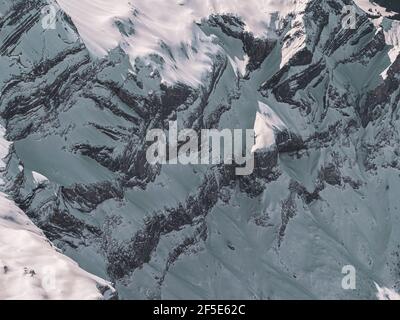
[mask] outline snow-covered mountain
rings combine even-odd
[[[400,22],[380,4],[346,0],[206,0],[167,1],[157,0],[58,0],[50,3],[44,0],[0,0],[0,112],[7,140],[12,142],[3,173],[3,190],[62,253],[73,259],[86,271],[113,283],[121,299],[301,299],[360,299],[395,298],[400,288],[400,199],[397,195],[400,184],[399,144]],[[150,165],[146,160],[146,133],[153,128],[168,131],[169,121],[177,120],[179,128],[208,129],[254,129],[259,133],[254,174],[236,177],[233,165]],[[342,288],[343,266],[354,266],[357,275],[356,290]],[[345,25],[349,7],[354,15],[354,28]]]
[[[80,269],[77,263],[58,252],[46,238],[42,231],[35,226],[30,220],[17,206],[12,200],[8,199],[6,195],[0,192],[0,300],[9,299],[27,300],[54,299],[112,299],[116,297],[115,289],[107,282]],[[5,163],[1,160],[7,155],[10,145],[4,138],[4,128],[0,128],[0,170],[5,170]],[[0,180],[3,186],[4,181]]]

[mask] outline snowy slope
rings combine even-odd
[[[399,23],[389,17],[370,15],[350,1],[309,0],[303,1],[142,1],[60,0],[56,29],[43,31],[40,11],[47,1],[1,0],[0,9],[4,16],[0,23],[0,113],[6,127],[7,138],[13,142],[4,173],[4,190],[56,247],[90,273],[114,282],[119,295],[122,299],[208,299],[370,299],[394,297],[399,290],[400,218],[398,190],[400,184],[399,81]],[[257,136],[255,172],[247,177],[236,177],[232,166],[150,166],[145,159],[147,130],[157,128],[167,131],[170,120],[177,120],[179,128],[255,129]],[[357,271],[357,289],[342,289],[342,267],[352,264]],[[350,3],[357,13],[357,29],[342,29],[343,6]]]
[[[111,298],[116,291],[107,282],[81,269],[78,264],[60,253],[46,238],[41,230],[35,226],[29,218],[4,193],[0,192],[0,299],[34,300],[49,299],[53,300],[86,299],[98,299]],[[0,162],[8,155],[9,144],[4,138],[4,129],[0,127]],[[4,171],[4,163],[0,163],[0,168]]]
[[[35,300],[49,299],[53,300],[100,299],[113,297],[114,292],[109,283],[81,269],[78,264],[57,251],[46,238],[43,234],[26,216],[5,194],[0,192],[0,299]]]
[[[212,58],[220,49],[211,36],[207,36],[196,23],[212,14],[233,14],[241,17],[246,24],[246,30],[251,32],[260,37],[265,37],[275,31],[275,26],[271,31],[271,14],[278,11],[283,17],[289,12],[302,10],[307,0],[255,0],[251,1],[213,0],[181,0],[167,1],[159,0],[141,1],[119,0],[111,2],[104,0],[56,0],[62,9],[71,17],[88,49],[95,55],[99,57],[103,56],[112,49],[120,45],[128,55],[133,66],[137,57],[148,57],[153,54],[158,54],[165,63],[160,71],[163,79],[169,84],[179,81],[196,86],[200,84],[205,72],[212,67]],[[154,63],[150,58],[149,63]],[[98,37],[99,32],[103,35]]]

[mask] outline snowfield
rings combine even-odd
[[[247,29],[257,36],[263,37],[270,36],[271,26],[271,13],[279,11],[282,16],[290,12],[295,12],[304,9],[304,4],[308,0],[253,0],[249,1],[233,0],[175,0],[171,1],[157,0],[117,0],[112,2],[105,0],[56,0],[61,8],[71,17],[88,49],[96,56],[101,57],[107,54],[111,50],[119,46],[129,55],[133,66],[137,58],[147,58],[148,63],[155,64],[149,56],[156,54],[166,62],[160,72],[164,81],[171,84],[179,81],[193,86],[197,86],[202,83],[204,73],[210,70],[213,62],[212,57],[222,49],[213,42],[213,36],[208,36],[200,29],[196,23],[213,14],[232,14],[242,17]],[[242,74],[245,59],[234,57],[231,61]]]
[[[240,17],[246,25],[244,29],[261,38],[274,37],[274,33],[278,27],[271,14],[278,12],[280,17],[284,17],[289,13],[301,12],[309,0],[253,0],[249,1],[233,0],[176,0],[172,1],[156,0],[143,1],[139,0],[116,0],[111,2],[106,0],[56,0],[62,10],[68,14],[76,26],[83,41],[92,54],[97,57],[103,57],[118,46],[129,55],[133,70],[138,57],[144,59],[160,73],[164,82],[170,84],[181,82],[193,86],[201,85],[205,73],[211,69],[213,62],[213,57],[222,50],[214,41],[214,36],[208,36],[195,24],[213,14],[231,14]],[[296,51],[304,48],[305,38],[300,37],[288,48],[283,48],[283,58],[281,62],[281,67],[286,64]],[[355,3],[366,12],[372,11],[383,16],[391,16],[392,12],[386,12],[384,8],[366,0],[356,0]],[[236,73],[245,76],[246,66],[246,57],[228,57]],[[153,60],[154,54],[161,58],[163,62],[161,68],[159,58]]]
[[[82,270],[77,263],[62,254],[46,239],[41,230],[36,227],[17,206],[2,193],[0,193],[0,300],[9,299],[25,300],[40,299],[62,300],[79,299],[103,299],[112,296],[114,290],[107,282]]]

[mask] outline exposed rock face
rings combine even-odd
[[[197,86],[184,82],[167,83],[154,65],[163,68],[166,60],[156,54],[150,57],[153,65],[142,59],[130,60],[121,44],[102,58],[93,57],[73,20],[64,12],[58,15],[57,29],[43,31],[41,10],[46,1],[0,1],[0,71],[0,113],[13,146],[7,159],[6,190],[15,201],[61,250],[78,261],[89,271],[114,282],[120,298],[147,299],[186,298],[375,298],[375,283],[399,290],[400,199],[397,195],[399,182],[399,84],[400,48],[393,37],[400,39],[400,24],[387,18],[380,20],[356,8],[356,29],[342,29],[343,5],[356,5],[351,1],[307,0],[303,9],[275,18],[273,36],[260,37],[250,32],[241,16],[211,14],[196,25],[219,48],[209,57],[212,63]],[[260,101],[268,105],[286,128],[274,128],[274,146],[256,151],[254,174],[242,177],[235,176],[235,166],[151,165],[146,161],[146,133],[153,128],[168,131],[169,121],[177,120],[180,128],[207,129],[253,128]],[[342,268],[353,264],[357,270],[357,290],[347,292],[341,288]],[[135,23],[118,20],[116,26],[125,37],[135,36]],[[36,183],[31,172],[42,173],[49,181]],[[242,75],[233,62],[247,61]],[[177,60],[168,44],[161,43],[162,49]]]

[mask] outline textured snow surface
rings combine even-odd
[[[266,37],[269,33],[270,13],[277,12],[283,16],[289,12],[300,11],[308,0],[253,0],[249,1],[233,0],[174,0],[170,1],[160,0],[116,0],[111,2],[107,0],[57,0],[62,9],[70,15],[88,49],[94,54],[100,57],[105,55],[112,49],[119,46],[129,54],[133,66],[137,57],[147,57],[152,54],[158,54],[165,61],[164,68],[160,72],[164,81],[171,83],[180,81],[192,85],[200,84],[205,71],[210,70],[212,63],[212,58],[220,49],[218,45],[214,44],[212,36],[206,36],[196,23],[213,14],[232,14],[240,16],[246,24],[246,29],[257,36]],[[247,59],[232,58],[239,72],[243,73],[243,65]]]
[[[114,289],[105,281],[81,269],[76,262],[58,252],[56,248],[48,241],[40,229],[36,227],[24,213],[4,193],[0,192],[0,300],[9,299],[51,299],[55,300],[64,299],[103,299],[104,295],[100,291],[101,286],[107,294],[111,294]],[[0,126],[0,159],[7,155],[9,144],[3,137],[4,129]],[[43,182],[44,176],[34,172],[35,180]],[[1,159],[0,167],[4,169],[4,163]]]

